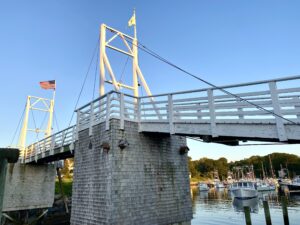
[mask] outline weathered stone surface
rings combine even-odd
[[[4,196],[3,211],[10,211],[30,209],[39,208],[47,208],[52,206],[54,199],[55,177],[55,168],[53,164],[45,165],[28,165],[17,163],[15,164],[9,164],[7,169],[5,189]]]
[[[79,140],[76,147],[71,220],[71,225],[128,224],[173,224],[191,220],[192,213],[187,162],[187,155],[179,155],[179,149],[181,145],[186,145],[186,141],[183,137],[158,134],[150,134],[138,133],[138,123],[125,121],[125,130],[120,130],[120,121],[113,118],[110,122],[110,130],[105,131],[105,124],[103,123],[93,127],[93,136],[89,138],[89,131],[85,130],[79,133]],[[122,150],[118,146],[121,139],[126,139],[130,145]],[[110,151],[104,151],[101,147],[104,141],[110,144]]]

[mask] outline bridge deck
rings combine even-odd
[[[51,156],[61,154],[69,151],[67,146],[75,142],[79,131],[89,129],[91,135],[93,126],[102,122],[106,122],[106,129],[109,129],[109,122],[111,118],[120,119],[120,129],[124,129],[124,120],[139,122],[140,132],[159,132],[189,136],[197,136],[208,142],[213,141],[220,142],[244,140],[253,140],[276,141],[292,143],[300,143],[300,76],[279,79],[234,85],[224,86],[222,88],[242,98],[243,100],[223,92],[219,89],[212,88],[157,95],[150,97],[141,97],[137,98],[129,95],[112,91],[77,110],[77,121],[76,126],[71,127],[37,143],[29,146],[26,151],[25,162],[29,162],[47,159],[52,160]],[[266,109],[262,111],[259,107]]]

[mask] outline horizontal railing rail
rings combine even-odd
[[[53,154],[54,149],[61,148],[75,142],[76,138],[76,127],[75,125],[70,127],[56,133],[55,133],[48,137],[43,139],[38,142],[32,144],[25,148],[23,160],[22,158],[23,163],[24,162],[37,161],[37,159],[39,155],[43,158],[47,152],[49,155]]]
[[[94,126],[100,123],[105,122],[106,131],[110,126],[110,118],[116,118],[120,120],[120,129],[124,129],[124,121],[134,121],[139,123],[139,125],[146,123],[169,123],[170,133],[176,133],[174,126],[181,123],[210,124],[210,131],[212,136],[218,136],[218,132],[216,128],[218,123],[227,123],[248,124],[246,123],[275,124],[280,142],[288,140],[285,132],[284,125],[293,123],[300,124],[300,76],[289,77],[269,80],[222,86],[217,88],[210,88],[169,93],[150,96],[136,97],[115,91],[111,91],[76,110],[77,116],[77,120],[76,125],[68,128],[27,147],[26,152],[25,160],[32,159],[32,157],[50,151],[58,147],[62,147],[75,141],[78,137],[78,132],[82,130],[89,129],[89,134],[92,135]]]

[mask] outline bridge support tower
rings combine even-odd
[[[84,224],[165,224],[189,223],[192,217],[192,211],[186,150],[187,150],[185,137],[163,134],[147,134],[138,132],[138,123],[125,121],[124,129],[120,129],[120,120],[111,118],[109,131],[103,122],[93,127],[91,137],[88,129],[79,132],[76,145],[71,220],[71,225]]]

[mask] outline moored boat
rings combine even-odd
[[[275,186],[264,181],[259,181],[256,183],[257,189],[256,187],[257,191],[273,191],[277,188]]]
[[[236,211],[240,211],[240,212],[244,211],[244,207],[249,207],[251,212],[256,213],[259,211],[259,201],[257,197],[249,199],[241,200],[243,199],[240,199],[234,198],[233,202],[233,206]]]
[[[255,186],[255,182],[251,181],[239,181],[232,184],[230,189],[234,197],[234,198],[241,199],[249,199],[254,198],[258,196],[258,193]]]
[[[208,185],[205,183],[199,183],[198,185],[199,191],[208,191],[209,189]]]
[[[214,185],[216,189],[224,189],[225,187],[223,183],[219,180],[215,180]]]
[[[286,184],[287,187],[289,191],[289,193],[296,193],[300,194],[300,176],[298,176],[294,178],[290,184]]]

